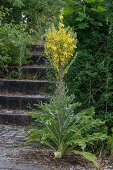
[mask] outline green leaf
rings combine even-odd
[[[74,1],[70,0],[66,3],[64,4],[72,5],[76,5],[80,4]]]
[[[81,23],[77,26],[81,29],[84,29],[90,26],[86,23]]]
[[[95,141],[100,140],[98,139],[103,140],[104,140],[108,137],[106,136],[108,135],[100,133],[96,133],[92,135],[88,135],[86,138],[86,142]]]
[[[83,156],[85,158],[94,163],[94,164],[98,169],[99,166],[96,160],[97,160],[96,156],[91,153],[87,152],[83,152],[77,151],[73,150],[75,151],[71,151],[75,154],[78,154]]]
[[[81,21],[85,19],[86,15],[82,13],[79,12],[79,15],[76,19],[76,21]]]
[[[25,5],[23,4],[22,0],[16,0],[13,2],[13,6],[16,6],[20,8]]]
[[[89,3],[93,3],[97,1],[98,0],[85,0],[85,2]]]
[[[94,115],[95,113],[95,111],[93,107],[92,107],[90,108],[89,108],[85,110],[85,114],[90,115]]]
[[[100,13],[107,11],[108,10],[102,7],[103,6],[99,6],[95,9],[96,8],[91,8],[91,10],[95,12]]]
[[[75,144],[79,145],[82,149],[83,151],[86,147],[85,139],[81,136],[77,136],[79,137],[75,136],[70,142],[70,144],[73,144],[71,145]]]
[[[75,103],[71,105],[72,109],[74,109],[81,106],[83,104],[79,103]]]
[[[75,11],[76,10],[71,7],[66,7],[65,9],[64,7],[63,14],[66,15],[70,15],[75,12]]]

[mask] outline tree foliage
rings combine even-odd
[[[113,86],[112,72],[113,68],[113,60],[112,56],[113,50],[112,42],[113,36],[113,24],[112,20],[113,14],[112,9],[113,5],[113,1],[109,0],[109,1],[100,0],[96,1],[90,1],[86,0],[82,1],[78,0],[79,1],[67,1],[66,6],[64,10],[64,14],[65,18],[64,23],[71,26],[77,33],[78,44],[77,46],[79,52],[75,63],[73,64],[65,78],[65,80],[70,90],[70,93],[75,93],[75,101],[81,101],[83,104],[83,108],[90,106],[94,106],[96,111],[96,115],[100,117],[101,119],[106,120],[106,125],[112,128],[113,116],[113,109],[112,111],[113,103],[112,104],[113,96],[112,94]],[[72,9],[71,14],[67,13]],[[76,2],[76,4],[72,4]]]
[[[45,29],[47,25],[48,25],[51,20],[53,21],[55,16],[56,15],[58,14],[60,9],[62,5],[62,0],[56,0],[58,1],[50,0],[16,0],[1,0],[0,5],[1,6],[3,6],[9,9],[10,8],[12,8],[12,11],[7,18],[10,22],[12,19],[17,23],[23,20],[24,21],[26,21],[28,25],[34,29],[35,29],[40,32],[40,29]]]
[[[32,39],[31,37],[26,30],[27,30],[27,25],[25,24],[16,24],[12,21],[7,23],[7,15],[9,14],[10,10],[6,8],[4,10],[3,6],[0,10],[0,65],[1,67],[6,69],[7,65],[19,65],[20,61],[20,57],[21,59],[21,64],[25,64],[27,62],[27,58],[31,57],[30,51],[29,51],[27,47],[32,44]]]

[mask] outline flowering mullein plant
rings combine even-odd
[[[70,66],[73,62],[77,55],[77,52],[74,57],[73,56],[73,54],[76,48],[77,48],[76,43],[77,45],[77,34],[73,32],[71,28],[70,27],[66,28],[65,27],[63,23],[63,17],[61,14],[60,19],[59,25],[58,27],[58,31],[52,23],[52,27],[47,30],[46,33],[46,38],[45,53],[51,64],[57,71],[58,74],[56,75],[58,76],[57,79],[63,79],[64,76],[67,72]],[[72,58],[72,56],[73,57],[73,61]]]
[[[39,142],[39,141],[43,144],[47,145],[52,148],[54,152],[55,158],[61,158],[67,155],[72,152],[83,156],[87,159],[91,161],[98,167],[98,164],[96,160],[96,156],[91,153],[84,151],[88,143],[92,143],[100,139],[103,140],[107,136],[101,133],[96,133],[92,134],[91,132],[92,127],[94,129],[103,124],[102,120],[97,120],[93,119],[94,113],[95,113],[93,108],[90,108],[77,113],[76,108],[80,106],[80,103],[73,103],[74,95],[68,96],[67,94],[67,90],[64,84],[63,79],[64,76],[67,71],[75,58],[77,54],[77,52],[71,61],[71,57],[73,56],[74,49],[76,48],[76,33],[72,32],[72,30],[64,28],[63,22],[63,18],[61,15],[58,31],[53,25],[46,33],[46,41],[45,52],[51,64],[57,71],[57,80],[56,90],[54,94],[51,98],[49,104],[48,103],[37,105],[42,111],[37,110],[29,115],[36,119],[34,127],[32,126],[30,131],[31,135],[26,143],[33,142],[31,141]]]

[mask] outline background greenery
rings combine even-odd
[[[0,12],[0,66],[6,68],[6,66],[11,65],[20,65],[20,61],[22,66],[22,64],[26,64],[28,58],[32,56],[31,55],[30,52],[28,48],[32,43],[32,39],[27,30],[27,25],[22,23],[22,22],[18,24],[15,24],[15,21],[11,20],[12,21],[7,21],[7,17],[10,13],[12,10],[7,8],[1,7]]]
[[[6,8],[12,8],[12,10],[7,17],[8,22],[12,20],[13,19],[17,25],[20,21],[27,22],[29,28],[31,28],[37,31],[38,33],[37,35],[38,39],[41,39],[41,35],[43,38],[43,33],[44,33],[46,28],[48,28],[51,23],[51,22],[55,22],[56,18],[58,18],[54,16],[58,16],[60,9],[61,8],[63,4],[63,0],[55,0],[57,1],[51,0],[15,0],[1,0],[0,5],[0,6],[4,6]],[[35,35],[36,37],[36,34]]]
[[[16,64],[21,66],[21,62],[26,63],[26,59],[25,56],[30,56],[28,48],[24,49],[32,43],[29,40],[29,35],[31,31],[38,40],[44,39],[44,34],[45,30],[53,21],[57,26],[58,20],[58,16],[62,7],[64,7],[64,23],[66,26],[70,26],[77,32],[77,36],[78,44],[77,42],[78,55],[75,61],[71,67],[68,73],[65,77],[65,81],[67,85],[69,90],[69,94],[75,93],[75,102],[81,102],[83,109],[93,106],[95,109],[96,115],[94,116],[102,119],[100,120],[105,120],[108,127],[108,134],[110,134],[112,141],[112,134],[111,129],[113,126],[113,87],[113,56],[112,58],[113,50],[112,42],[113,36],[113,24],[112,20],[113,16],[113,1],[111,0],[55,0],[57,1],[51,0],[1,0],[0,5],[1,9],[0,10],[0,67],[5,67],[10,64]],[[21,52],[25,50],[24,55]],[[20,57],[18,56],[23,56],[22,58]]]
[[[106,120],[106,124],[110,129],[113,125],[113,102],[112,104],[113,98],[113,77],[112,73],[113,69],[113,60],[112,56],[113,50],[112,42],[113,38],[113,24],[112,20],[113,14],[112,10],[113,6],[113,1],[93,0],[86,0],[82,1],[78,0],[76,4],[75,1],[67,1],[66,6],[64,11],[65,19],[64,23],[71,26],[75,31],[76,29],[77,35],[78,45],[77,45],[79,53],[74,63],[71,67],[68,73],[65,77],[65,82],[69,88],[70,92],[75,94],[75,101],[79,101],[83,103],[83,108],[86,108],[94,105],[96,113],[96,117],[100,117],[102,120]],[[94,3],[87,3],[92,2]]]

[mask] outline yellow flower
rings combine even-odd
[[[59,16],[60,20],[63,20],[63,16],[61,16],[63,15]]]
[[[63,20],[63,16],[60,16],[60,20],[58,30],[55,27],[53,23],[52,26],[52,27],[47,30],[46,34],[46,38],[45,53],[47,56],[51,64],[57,71],[59,74],[63,69],[66,64],[67,65],[70,59],[73,56],[74,50],[76,47],[77,49],[76,44],[76,33],[75,33],[68,27],[69,28],[64,28]]]
[[[60,26],[61,28],[64,27],[64,24],[60,23]]]

